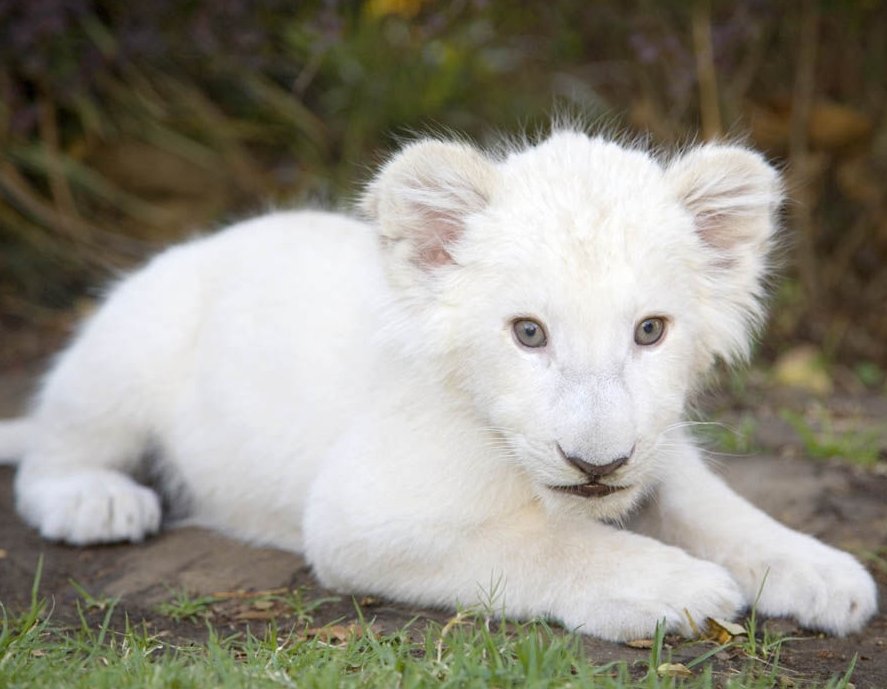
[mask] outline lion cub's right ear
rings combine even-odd
[[[424,140],[409,145],[387,163],[368,187],[360,203],[362,213],[376,223],[392,259],[399,263],[403,261],[425,272],[453,263],[451,249],[462,238],[468,217],[480,211],[488,204],[496,176],[494,164],[478,151],[467,144]]]

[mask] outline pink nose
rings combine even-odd
[[[558,443],[558,450],[565,460],[581,472],[591,480],[596,481],[611,474],[628,462],[633,452],[634,448],[625,456],[616,459],[604,464],[594,464],[586,461],[578,457],[567,455]]]

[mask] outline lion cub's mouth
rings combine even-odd
[[[579,484],[564,486],[550,486],[551,489],[560,492],[585,498],[603,497],[619,491],[624,490],[628,486],[617,486],[602,484],[594,482],[590,482],[585,484]]]

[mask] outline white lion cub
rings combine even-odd
[[[333,588],[433,606],[475,603],[496,583],[507,615],[549,617],[586,633],[615,640],[648,636],[661,618],[681,633],[710,616],[729,619],[756,598],[763,614],[793,616],[807,626],[842,635],[860,629],[877,608],[874,581],[854,558],[779,524],[740,498],[709,470],[680,422],[687,397],[715,359],[741,359],[762,316],[762,281],[781,197],[779,177],[761,156],[737,146],[706,145],[669,160],[567,129],[534,146],[491,156],[463,143],[425,140],[409,145],[380,170],[360,204],[365,221],[323,212],[273,213],[165,252],[119,285],[50,372],[29,418],[0,425],[0,454],[23,456],[16,481],[17,509],[46,538],[80,544],[143,539],[162,522],[158,494],[133,479],[150,459],[160,490],[188,520],[249,540],[304,552],[321,582]],[[619,527],[636,511],[637,530]]]

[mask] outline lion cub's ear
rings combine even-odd
[[[728,360],[747,357],[752,333],[763,321],[764,281],[778,224],[778,214],[783,198],[783,188],[777,171],[759,154],[738,146],[722,145],[707,145],[691,151],[671,163],[667,169],[668,178],[681,202],[693,217],[695,230],[706,250],[702,266],[708,285],[704,305],[710,309],[707,347],[712,354]]]
[[[491,161],[469,145],[431,140],[423,140],[410,145],[390,160],[369,185],[360,203],[361,212],[377,224],[383,240],[396,259],[403,259],[424,271],[452,263],[451,249],[463,235],[467,218],[487,206],[495,178],[495,170]]]
[[[705,243],[723,252],[726,259],[735,251],[767,251],[768,243],[775,231],[774,217],[782,201],[782,187],[778,173],[759,154],[738,146],[707,145],[691,151],[673,162],[667,171],[682,202],[694,216],[697,231]]]

